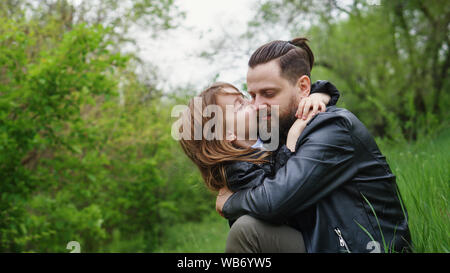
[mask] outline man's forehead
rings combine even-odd
[[[281,78],[278,65],[275,63],[270,62],[265,64],[259,65],[253,68],[249,68],[247,75],[247,86],[249,92],[259,92],[263,90],[280,88]]]

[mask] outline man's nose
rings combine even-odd
[[[261,108],[267,107],[267,104],[261,96],[256,95],[253,100],[252,102],[253,106],[254,104],[258,110]]]
[[[267,104],[260,104],[257,106],[255,106],[258,112],[265,111],[269,111],[267,110],[268,108]]]

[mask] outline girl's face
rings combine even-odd
[[[225,130],[227,139],[234,139],[242,141],[256,141],[257,137],[258,124],[257,123],[257,110],[255,106],[250,103],[250,100],[244,98],[242,94],[236,90],[230,87],[224,88],[225,94],[217,94],[216,101],[223,111],[225,120]]]

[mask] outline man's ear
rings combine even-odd
[[[229,130],[227,130],[226,133],[226,137],[225,141],[227,141],[232,142],[236,140],[236,135],[232,132]]]
[[[297,89],[298,87],[298,93],[299,91],[300,98],[308,97],[310,95],[311,81],[308,75],[302,75],[298,80],[296,84]]]

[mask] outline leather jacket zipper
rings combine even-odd
[[[334,230],[337,235],[338,235],[340,246],[345,248],[348,253],[351,253],[346,242],[343,237],[341,232],[339,228],[336,227]]]

